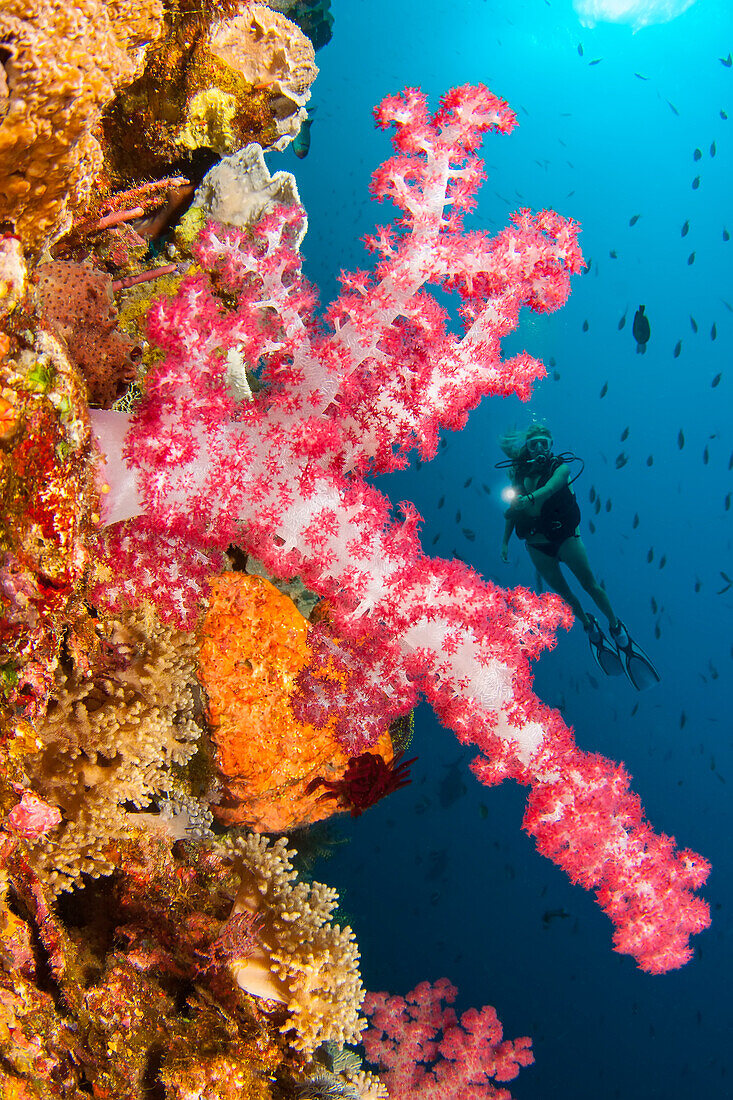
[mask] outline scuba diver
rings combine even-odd
[[[496,465],[509,470],[512,484],[501,551],[502,561],[508,561],[508,545],[512,532],[526,542],[529,555],[541,579],[568,603],[586,631],[593,657],[604,673],[611,676],[625,673],[635,688],[641,690],[659,681],[660,677],[649,658],[633,640],[613,609],[607,594],[594,575],[578,529],[580,510],[571,484],[580,474],[571,479],[568,463],[577,457],[568,453],[552,455],[552,434],[544,425],[534,423],[525,431],[514,430],[502,437],[499,444],[509,460]],[[595,616],[585,611],[570,587],[561,569],[561,564],[567,566],[609,622],[609,641]]]

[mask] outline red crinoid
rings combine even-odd
[[[400,751],[388,764],[380,754],[367,751],[351,759],[341,779],[330,781],[319,777],[311,781],[306,788],[306,793],[311,793],[321,786],[328,788],[319,798],[323,799],[334,798],[339,799],[350,812],[352,817],[358,816],[366,809],[388,794],[409,784],[411,780],[408,774],[410,767],[418,757],[402,760],[404,754]]]

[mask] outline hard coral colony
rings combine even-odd
[[[527,1040],[505,1042],[493,1009],[454,1015],[449,982],[423,983],[404,1000],[362,990],[354,932],[333,922],[336,891],[297,876],[285,838],[268,839],[342,810],[357,814],[408,781],[404,749],[389,733],[422,695],[461,741],[479,747],[472,771],[486,785],[511,777],[532,788],[523,826],[574,881],[592,889],[616,926],[615,946],[654,974],[687,962],[689,935],[708,925],[707,907],[692,893],[708,875],[705,860],[652,833],[622,768],[578,749],[559,715],[533,696],[529,664],[569,620],[559,598],[503,591],[461,564],[423,555],[413,506],[403,503],[401,521],[365,478],[435,454],[440,429],[460,429],[482,395],[528,394],[544,368],[525,353],[503,362],[499,341],[516,326],[521,306],[545,313],[561,307],[582,264],[575,224],[549,211],[520,211],[495,239],[461,225],[483,176],[476,150],[487,132],[509,133],[517,120],[483,85],[450,90],[433,117],[416,89],[386,98],[374,111],[379,127],[393,127],[394,155],[374,173],[372,194],[395,203],[403,216],[371,237],[375,272],[342,275],[343,291],[319,322],[298,253],[307,223],[292,177],[266,171],[260,145],[281,148],[299,132],[316,69],[313,48],[297,25],[264,5],[232,1],[219,10],[186,3],[18,3],[0,14],[0,177],[11,180],[0,201],[5,238],[0,244],[0,450],[4,518],[0,568],[2,685],[5,699],[0,795],[6,814],[0,857],[0,1072],[7,1097],[198,1097],[385,1096],[385,1088],[343,1045],[357,1043],[370,1015],[364,1046],[393,1096],[509,1096],[489,1082],[510,1080],[531,1058]],[[176,263],[145,271],[149,217],[164,228],[185,197],[202,145],[226,158],[208,174],[168,251]],[[459,295],[463,334],[454,336],[426,283]],[[421,1051],[413,1040],[418,1027],[431,1037]]]

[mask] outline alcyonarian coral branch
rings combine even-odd
[[[348,732],[361,723],[363,737],[346,742],[355,754],[422,693],[462,742],[477,744],[483,754],[474,769],[484,783],[510,776],[533,787],[525,824],[548,854],[596,895],[619,928],[616,944],[651,972],[677,966],[689,959],[688,935],[708,925],[707,907],[690,894],[708,875],[705,860],[653,835],[621,772],[609,761],[579,752],[558,713],[542,705],[531,692],[530,663],[570,618],[559,597],[503,591],[459,563],[426,558],[417,537],[418,514],[405,504],[403,522],[393,522],[388,501],[359,478],[362,471],[391,469],[414,445],[430,455],[440,427],[458,428],[483,394],[515,392],[524,397],[543,367],[526,355],[502,362],[499,339],[515,326],[521,305],[540,311],[556,310],[567,298],[570,274],[581,270],[576,224],[551,212],[520,212],[498,237],[462,232],[461,219],[482,176],[474,151],[487,130],[509,131],[515,122],[511,110],[482,86],[449,91],[433,118],[415,89],[385,100],[376,111],[380,125],[395,124],[395,153],[374,175],[376,196],[391,198],[404,212],[395,229],[379,231],[375,246],[382,255],[373,276],[360,273],[344,277],[344,290],[327,314],[333,331],[318,329],[296,249],[305,214],[298,206],[278,207],[249,233],[210,222],[194,245],[199,271],[183,279],[176,297],[155,301],[149,316],[149,332],[166,354],[147,377],[145,398],[132,419],[123,450],[149,521],[159,532],[210,549],[236,542],[281,578],[300,574],[307,587],[328,599],[332,614],[316,645],[325,660],[349,666],[342,697],[314,673],[302,690],[301,714],[316,725],[336,701],[349,713]],[[231,357],[263,368],[264,387],[251,401],[235,399],[226,382]],[[431,281],[460,293],[465,333],[449,334],[437,304],[422,288]]]

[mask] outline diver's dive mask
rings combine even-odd
[[[537,434],[529,437],[525,443],[525,448],[527,459],[530,464],[542,465],[548,461],[551,455],[552,443],[552,437],[548,434]]]

